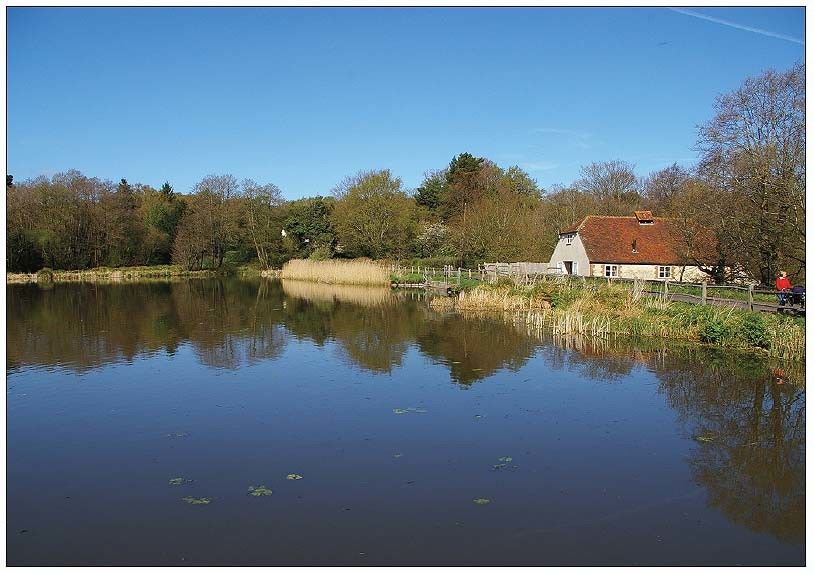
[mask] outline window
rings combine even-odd
[[[607,277],[618,277],[618,266],[616,265],[605,265],[604,268],[604,276]]]
[[[672,274],[672,268],[669,266],[659,266],[658,269],[658,278],[664,279],[665,278],[670,278]]]
[[[572,235],[567,235],[565,238],[565,244],[567,245],[571,245],[573,242],[574,236]]]

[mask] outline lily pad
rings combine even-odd
[[[288,474],[286,477],[286,479],[291,480],[299,480],[303,479],[303,476],[299,474],[293,473],[292,474]]]
[[[207,505],[211,503],[212,499],[205,497],[198,498],[198,497],[187,496],[180,499],[188,504],[195,505]]]
[[[268,496],[272,495],[272,490],[268,488],[264,485],[260,485],[258,486],[250,486],[248,489],[247,495],[257,497],[264,496]]]
[[[486,505],[491,503],[491,500],[487,498],[475,498],[474,497],[473,502],[478,505]]]
[[[699,435],[694,438],[697,442],[704,443],[709,443],[713,442],[715,438],[713,436],[709,436]]]
[[[400,415],[400,414],[413,413],[427,413],[427,410],[423,408],[410,407],[408,408],[394,408],[393,413]]]
[[[184,478],[182,477],[174,477],[176,478],[172,478],[168,481],[169,485],[181,485],[187,483],[192,483],[193,480]]]

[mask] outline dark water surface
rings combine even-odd
[[[526,564],[554,565],[695,564],[802,565],[805,560],[805,395],[790,379],[802,377],[802,365],[771,364],[747,355],[660,345],[640,346],[547,340],[501,320],[433,313],[421,299],[384,290],[326,287],[304,283],[199,280],[173,283],[101,285],[9,286],[7,308],[7,547],[9,564]],[[274,491],[270,497],[248,497],[246,489],[261,484]],[[210,505],[187,505],[184,496],[212,498]],[[175,476],[195,481],[170,486]]]

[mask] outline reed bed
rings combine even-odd
[[[693,305],[645,296],[638,285],[593,285],[575,288],[563,283],[541,287],[482,286],[468,292],[462,292],[452,305],[459,311],[498,311],[512,315],[512,321],[525,323],[535,330],[544,330],[558,336],[587,336],[603,339],[626,336],[682,340],[706,343],[710,345],[758,350],[774,357],[793,360],[805,360],[805,324],[803,320],[780,315],[750,312],[723,307]]]
[[[284,279],[306,281],[329,284],[368,285],[384,286],[390,284],[390,275],[386,268],[369,260],[358,259],[346,261],[340,260],[313,260],[293,259],[284,264],[280,276]]]

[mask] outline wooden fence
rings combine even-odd
[[[783,312],[804,315],[804,305],[779,305],[777,291],[757,288],[752,285],[747,285],[677,282],[666,279],[643,279],[588,277],[552,272],[552,268],[544,263],[487,263],[475,269],[447,266],[440,268],[416,266],[409,267],[392,266],[391,271],[400,275],[421,275],[421,281],[414,284],[397,286],[423,287],[427,285],[438,288],[462,284],[463,279],[474,279],[481,282],[491,282],[504,277],[511,277],[519,284],[533,284],[538,281],[548,281],[589,284],[628,283],[633,289],[637,283],[643,294],[669,300],[693,304],[721,306],[761,312]]]

